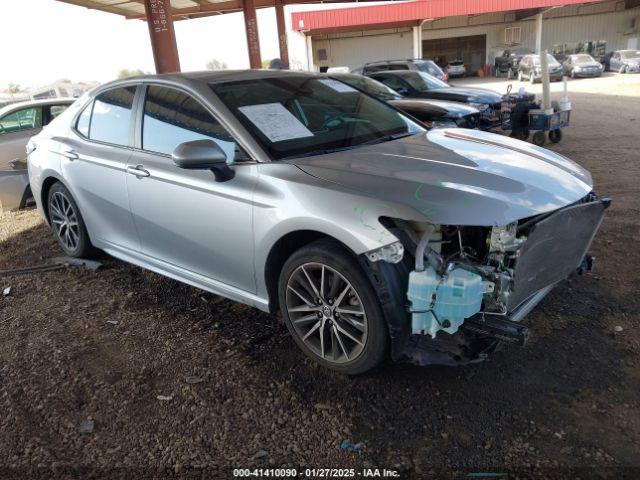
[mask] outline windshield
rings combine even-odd
[[[363,144],[380,142],[423,132],[424,129],[391,107],[335,79],[302,75],[291,75],[231,82],[210,85],[214,92],[274,160],[300,156],[315,155],[353,148]]]
[[[623,51],[619,53],[622,59],[627,59],[636,58],[640,57],[640,51],[636,51],[631,50],[627,51]]]
[[[335,76],[335,78],[383,101],[403,98],[397,93],[389,87],[380,82],[364,76]]]
[[[559,63],[551,54],[547,54],[548,64],[549,65],[559,65]],[[539,55],[535,55],[537,56],[533,56],[534,65],[537,66],[541,65],[541,59]]]
[[[403,75],[402,78],[412,86],[415,89],[419,91],[431,90],[445,88],[449,87],[448,84],[426,73],[420,72],[413,72],[407,75]]]
[[[432,61],[415,61],[414,63],[418,71],[427,73],[439,77],[443,77],[444,73],[440,67],[436,63]]]
[[[581,55],[577,55],[573,56],[573,62],[578,64],[583,63],[594,63],[595,61],[590,55],[584,54],[579,54]]]

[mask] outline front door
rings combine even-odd
[[[0,171],[13,171],[19,169],[26,170],[26,146],[29,138],[39,133],[43,124],[43,111],[42,106],[33,106],[21,109],[8,114],[0,119]]]
[[[237,147],[233,138],[197,100],[180,90],[154,85],[148,87],[144,104],[141,138],[141,150],[134,152],[129,162],[127,184],[134,220],[140,237],[142,252],[154,259],[250,292],[255,292],[253,259],[252,208],[253,191],[257,178],[257,167],[251,162],[238,162],[234,167],[236,177],[224,182],[216,182],[213,172],[206,170],[187,170],[176,167],[170,155],[179,144],[190,140],[210,139],[219,144],[231,162],[235,158]]]

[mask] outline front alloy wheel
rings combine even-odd
[[[374,368],[386,358],[389,341],[388,327],[377,292],[357,258],[340,243],[331,239],[322,239],[305,246],[293,253],[283,266],[279,276],[278,290],[280,307],[286,324],[296,343],[306,355],[323,366],[346,374],[359,374]]]
[[[351,283],[344,278],[339,272],[322,263],[307,263],[298,267],[289,278],[287,284],[286,301],[288,314],[296,334],[309,349],[323,360],[338,364],[357,359],[363,350],[367,339],[367,317],[361,300]]]

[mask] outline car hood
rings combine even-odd
[[[490,226],[501,225],[557,209],[581,199],[592,190],[592,179],[588,172],[572,161],[558,154],[530,144],[499,135],[473,130],[452,128],[434,130],[392,141],[328,154],[289,160],[309,175],[328,181],[349,192],[358,192],[371,198],[373,202],[386,202],[412,208],[416,213],[415,219],[427,220],[437,224]]]
[[[467,87],[453,87],[449,87],[430,90],[422,93],[428,94],[429,98],[448,100],[455,99],[459,101],[494,104],[502,101],[503,96],[497,92],[487,89]]]
[[[430,113],[434,115],[445,116],[465,116],[470,114],[474,114],[479,112],[477,109],[466,104],[458,102],[426,99],[396,99],[388,101],[390,104],[398,108],[414,111],[419,110]]]

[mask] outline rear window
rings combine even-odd
[[[422,61],[418,61],[414,63],[419,71],[424,72],[437,77],[443,77],[444,73],[442,70],[435,62],[427,60]]]
[[[409,70],[409,66],[405,63],[392,63],[388,65],[388,70]]]
[[[93,107],[89,129],[89,139],[118,145],[129,146],[129,140],[131,121],[131,116],[134,94],[135,96],[136,86],[130,86],[109,90],[97,96],[93,103]]]

